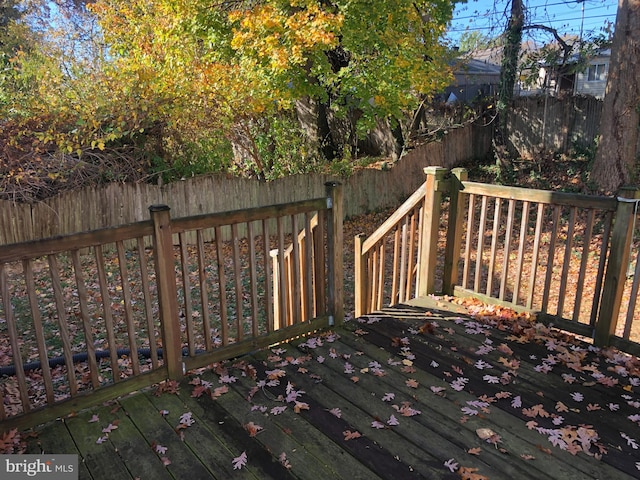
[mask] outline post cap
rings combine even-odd
[[[163,204],[154,204],[149,206],[149,211],[152,212],[169,211],[170,209],[171,208],[167,205]]]

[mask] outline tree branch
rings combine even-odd
[[[573,49],[574,44],[569,45],[558,33],[556,29],[542,24],[533,24],[531,25],[527,25],[523,27],[523,30],[531,30],[535,29],[539,30],[543,30],[552,34],[560,46],[563,52],[563,64],[566,63]]]

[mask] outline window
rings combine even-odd
[[[606,64],[597,64],[595,65],[589,65],[587,73],[587,81],[606,81],[605,73],[606,75]]]

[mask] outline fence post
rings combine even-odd
[[[167,368],[168,377],[173,380],[178,380],[184,376],[182,357],[181,338],[177,298],[176,276],[170,214],[170,208],[165,205],[151,205],[149,209],[154,226],[153,242],[154,246],[154,259],[159,302],[159,309],[162,337],[164,363]]]
[[[640,191],[630,187],[623,187],[618,194],[618,204],[615,216],[615,221],[611,236],[610,247],[598,316],[596,322],[594,336],[595,346],[604,347],[609,345],[611,335],[615,334],[620,310],[629,259],[629,251],[633,233],[633,217],[635,213],[635,203],[632,199],[640,198]]]
[[[450,198],[449,213],[447,229],[443,277],[443,294],[448,295],[453,295],[454,288],[458,281],[458,264],[460,256],[464,213],[464,204],[462,194],[463,187],[461,182],[468,180],[468,173],[466,169],[462,168],[456,168],[452,170],[452,175],[450,184]]]
[[[367,307],[368,283],[368,276],[367,261],[363,254],[363,245],[366,235],[362,234],[355,235],[354,244],[354,277],[355,291],[354,293],[355,319],[369,312]]]
[[[441,167],[432,167],[423,168],[426,176],[426,190],[424,204],[423,222],[421,236],[422,245],[420,247],[421,257],[419,260],[418,282],[417,297],[423,297],[435,292],[435,280],[438,236],[441,211],[441,200],[442,194],[440,190],[442,182],[448,169]]]
[[[327,234],[328,242],[328,296],[330,320],[330,324],[340,325],[344,320],[344,294],[343,235],[343,196],[342,185],[338,182],[325,182],[328,207],[328,230]]]

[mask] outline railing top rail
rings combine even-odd
[[[32,241],[0,246],[0,263],[19,261],[67,251],[75,250],[113,243],[137,238],[153,234],[153,224],[151,220],[138,222],[116,227],[110,227],[92,231],[52,237]],[[225,212],[172,219],[172,229],[173,233],[253,221],[275,217],[329,209],[326,197],[314,199],[290,203]]]
[[[384,222],[381,226],[364,241],[362,249],[363,254],[367,252],[375,245],[409,213],[413,210],[418,203],[423,200],[426,192],[426,181]]]
[[[172,233],[178,233],[193,230],[229,225],[236,223],[256,221],[283,216],[330,209],[326,197],[319,198],[283,204],[224,212],[186,217],[172,219]]]
[[[506,186],[489,184],[467,181],[463,181],[461,192],[467,194],[471,194],[482,195],[506,199],[557,205],[576,206],[576,207],[601,209],[607,211],[615,211],[617,205],[617,201],[615,197],[607,197],[573,193],[548,191],[521,187]]]
[[[153,223],[147,220],[116,227],[112,227],[91,231],[59,236],[19,243],[0,246],[0,263],[18,261],[67,251],[71,251],[133,239],[153,234]]]

